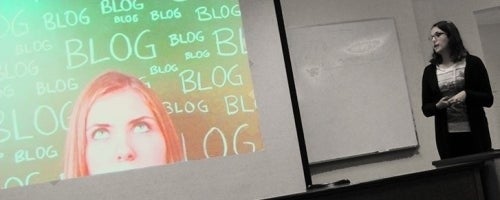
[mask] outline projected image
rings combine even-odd
[[[172,164],[262,151],[264,146],[259,126],[257,103],[255,99],[248,56],[246,49],[241,14],[237,0],[172,0],[140,1],[116,0],[86,1],[24,0],[24,1],[0,1],[0,120],[0,187],[4,189],[58,180]]]

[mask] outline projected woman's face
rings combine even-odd
[[[161,133],[157,122],[151,111],[146,105],[142,97],[136,92],[130,89],[126,89],[105,95],[97,99],[92,106],[87,117],[86,138],[87,138],[86,159],[90,175],[145,167],[166,164],[166,147],[162,133]]]

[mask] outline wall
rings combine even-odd
[[[499,3],[498,1],[469,1],[443,0],[439,1],[429,0],[359,0],[355,1],[343,0],[332,1],[328,0],[282,0],[282,8],[286,27],[345,22],[376,18],[391,17],[395,18],[399,38],[402,57],[415,125],[419,143],[419,148],[414,151],[409,151],[371,158],[364,158],[349,160],[342,163],[329,163],[311,166],[312,183],[327,183],[345,178],[350,179],[352,183],[357,183],[426,170],[433,169],[431,162],[439,159],[435,145],[433,118],[425,118],[421,111],[421,76],[430,54],[431,48],[427,39],[430,25],[443,18],[454,21],[461,26],[463,36],[471,52],[479,56],[483,56],[478,32],[472,12],[475,10],[490,7]],[[500,142],[495,137],[494,146],[497,147]],[[498,130],[493,130],[492,134],[499,135]],[[498,114],[498,112],[494,113],[488,110],[488,115]],[[383,100],[382,96],[375,100]]]
[[[484,61],[488,71],[491,84],[497,87],[492,88],[494,95],[496,103],[493,104],[492,108],[488,109],[489,119],[490,122],[489,125],[492,131],[494,141],[500,141],[500,123],[498,123],[500,120],[500,105],[499,101],[500,97],[499,90],[500,92],[500,58],[497,53],[500,52],[500,40],[498,40],[498,35],[500,32],[500,21],[498,21],[494,24],[479,24],[479,32],[483,49],[484,55]],[[500,12],[497,11],[497,15],[500,15]]]

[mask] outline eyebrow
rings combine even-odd
[[[111,125],[102,123],[96,123],[98,124],[93,124],[89,126],[86,127],[86,131],[87,130],[98,128],[104,128],[111,127]]]
[[[134,124],[136,124],[143,121],[148,121],[150,120],[155,121],[155,118],[148,116],[141,116],[143,117],[139,117],[132,120],[128,123],[129,125]]]

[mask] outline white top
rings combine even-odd
[[[452,97],[464,89],[465,82],[464,77],[464,73],[466,62],[463,60],[452,65],[448,67],[444,68],[440,65],[437,66],[437,73],[438,83],[440,90],[444,96]],[[463,132],[471,132],[467,114],[467,110],[466,106],[464,102],[451,106],[447,108],[448,129],[450,133]]]

